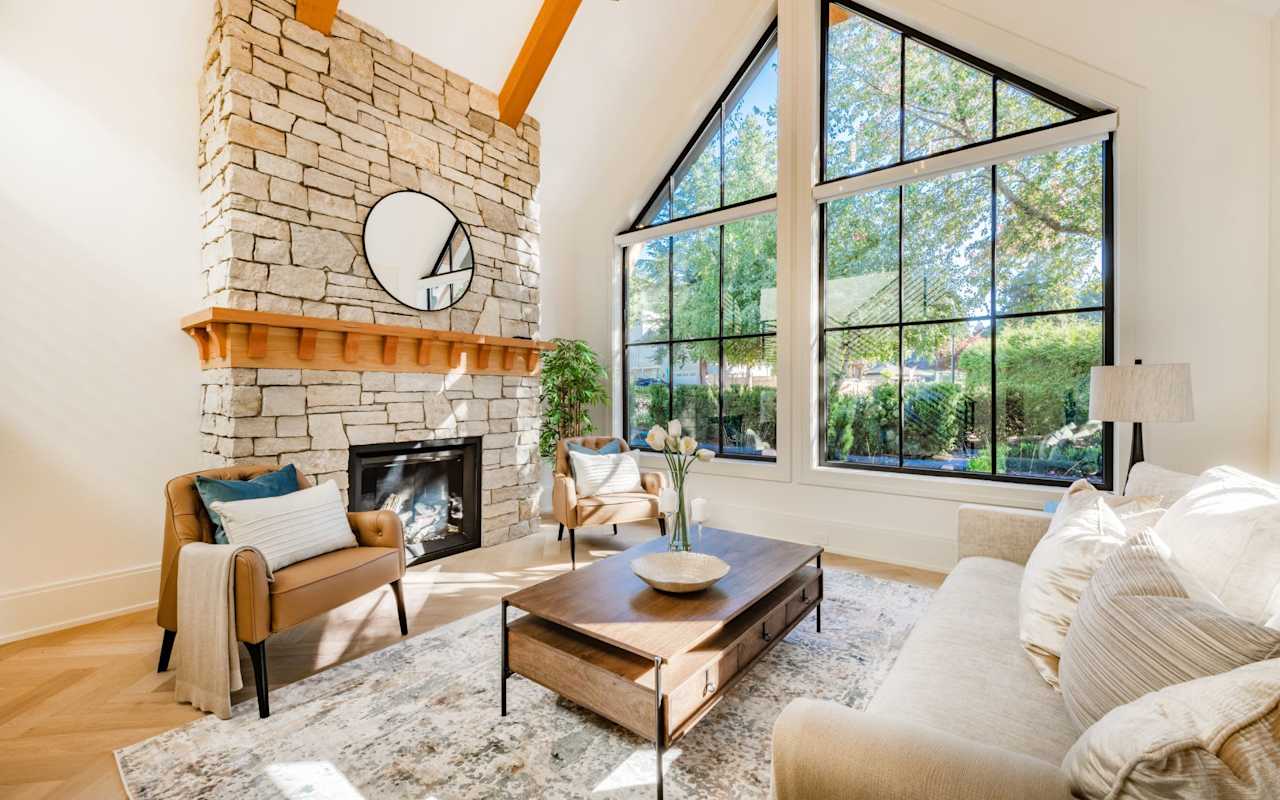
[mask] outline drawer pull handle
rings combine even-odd
[[[807,591],[806,589],[802,589],[801,599],[803,604],[808,602]]]
[[[708,681],[704,686],[704,690],[703,695],[704,697],[715,693],[717,689],[717,683],[713,681]]]
[[[762,637],[765,642],[769,642],[773,640],[773,636],[768,630],[766,626],[762,626]]]

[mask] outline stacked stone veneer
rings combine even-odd
[[[328,37],[298,22],[290,0],[218,0],[200,91],[201,124],[198,156],[204,208],[203,265],[207,305],[506,336],[536,336],[538,324],[538,222],[534,193],[539,181],[539,127],[528,116],[514,129],[497,120],[497,96],[398,44],[357,19],[340,13]],[[205,370],[202,427],[209,464],[293,463],[310,476],[346,487],[350,445],[483,435],[482,544],[517,538],[537,528],[537,378],[446,374],[250,369]],[[450,310],[423,313],[399,304],[378,285],[363,258],[362,222],[377,199],[401,189],[421,189],[447,204],[469,230],[477,266],[468,294]]]

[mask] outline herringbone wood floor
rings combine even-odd
[[[161,636],[150,610],[10,644],[0,647],[0,798],[124,798],[112,751],[201,717],[201,713],[173,702],[173,672],[155,673]],[[411,569],[404,582],[411,636],[495,606],[501,595],[569,569],[568,540],[557,544],[555,525],[544,525],[540,534],[519,541],[462,554]],[[270,685],[284,685],[400,640],[392,594],[385,588],[268,640]],[[656,531],[652,525],[623,526],[615,538],[608,529],[586,529],[578,534],[579,565],[653,537]],[[828,554],[823,565],[930,586],[941,584],[940,574]],[[244,676],[250,687],[233,698],[238,701],[253,697],[251,668],[242,650]]]

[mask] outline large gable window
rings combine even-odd
[[[633,234],[623,253],[624,427],[631,446],[645,449],[644,437],[650,426],[678,418],[703,445],[726,457],[774,460],[777,440],[776,257],[777,124],[777,44],[772,25],[651,197],[629,234]],[[734,207],[744,212],[728,222],[698,219]]]
[[[821,461],[826,465],[1031,482],[1108,481],[1109,441],[1102,424],[1088,420],[1089,369],[1111,359],[1111,143],[1103,128],[1081,126],[1107,115],[1037,86],[867,9],[831,1],[824,6],[822,182],[814,193],[821,204]]]

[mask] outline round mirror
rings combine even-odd
[[[469,236],[464,226],[444,203],[425,193],[406,190],[384,196],[370,210],[363,227],[363,243],[366,259],[375,277],[385,290],[403,304],[419,310],[432,311],[448,308],[461,299],[469,288],[473,272],[473,255]]]

